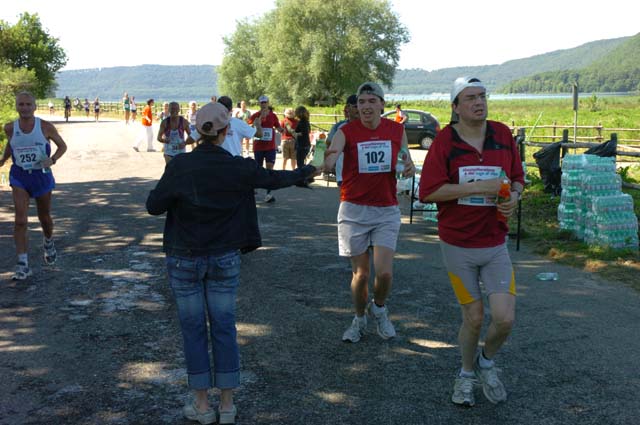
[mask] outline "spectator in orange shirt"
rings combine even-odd
[[[154,136],[152,127],[153,121],[152,108],[154,104],[154,99],[149,99],[146,106],[143,111],[141,121],[143,128],[143,132],[141,136],[133,147],[136,152],[139,152],[139,148],[144,139],[146,138],[147,144],[147,152],[155,152],[155,149],[153,147],[153,136]]]
[[[401,109],[401,104],[396,104],[396,113],[394,121],[398,123],[403,124],[407,121],[408,117]]]

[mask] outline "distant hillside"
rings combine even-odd
[[[512,60],[499,65],[446,68],[429,72],[421,69],[399,70],[396,74],[393,88],[387,89],[393,94],[426,94],[443,92],[448,93],[452,83],[458,76],[469,75],[475,76],[483,81],[491,91],[513,80],[541,72],[575,69],[587,66],[601,59],[624,42],[630,39],[630,36],[613,39],[596,41],[584,44],[575,48],[555,51],[522,59]]]
[[[119,100],[125,91],[142,101],[148,98],[183,101],[208,99],[212,94],[218,94],[216,65],[189,65],[179,66],[141,65],[141,66],[63,71],[58,74],[56,96],[61,97],[68,95],[72,97],[91,98],[98,96],[105,100]],[[502,87],[507,91],[522,92],[518,87],[509,85],[511,81],[546,72],[557,76],[556,71],[568,72],[602,63],[610,55],[636,36],[591,42],[572,49],[560,50],[527,58],[514,60],[498,65],[447,68],[429,72],[421,69],[397,70],[394,82],[394,87],[386,89],[389,93],[400,94],[426,94],[448,92],[454,79],[463,75],[472,75],[481,79],[492,90]],[[636,52],[632,54],[625,50],[620,50],[621,59],[614,59],[622,64],[623,59],[633,61],[640,57],[638,50],[630,49]],[[597,70],[605,70],[606,67],[598,65]],[[535,90],[523,90],[528,93]],[[590,91],[605,91],[599,89]]]
[[[580,92],[624,92],[640,90],[640,33],[627,39],[599,59],[587,65],[576,64],[568,70],[538,73],[513,81],[502,88],[503,91],[519,93],[554,92],[570,92],[573,82],[578,81]]]
[[[192,65],[178,66],[143,65],[128,67],[119,67],[65,71],[58,73],[57,80],[56,98],[65,96],[94,99],[97,95],[104,100],[118,100],[122,98],[124,91],[136,97],[138,102],[151,98],[157,99],[183,101],[207,99],[212,95],[217,93],[217,78],[216,67],[212,65]]]

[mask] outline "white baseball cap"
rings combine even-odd
[[[450,97],[452,103],[456,98],[465,88],[472,87],[478,87],[486,89],[484,85],[478,78],[465,76],[466,77],[460,77],[455,80],[453,86]]]

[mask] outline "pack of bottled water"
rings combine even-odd
[[[634,212],[633,197],[621,192],[622,184],[621,177],[616,173],[615,158],[582,154],[578,155],[567,155],[563,158],[562,169],[562,192],[557,214],[560,229],[572,231],[576,237],[583,240],[588,244],[620,249],[625,248],[638,249],[638,220]]]

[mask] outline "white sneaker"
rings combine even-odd
[[[205,425],[214,424],[216,421],[216,411],[212,409],[208,409],[206,412],[202,412],[198,411],[195,405],[195,402],[190,402],[183,407],[183,416],[190,420],[199,422],[201,425]]]
[[[26,264],[19,262],[16,266],[16,270],[12,276],[12,280],[26,280],[28,277],[32,275],[32,271]]]
[[[374,305],[372,300],[367,306],[367,312],[374,320],[376,322],[377,332],[383,339],[387,339],[392,338],[396,336],[396,332],[394,326],[390,321],[388,317],[388,312],[386,306],[380,308]],[[376,310],[374,313],[374,309]]]
[[[456,378],[454,386],[454,391],[451,399],[453,403],[457,404],[462,406],[471,407],[475,405],[475,399],[473,391],[473,388],[476,381],[474,378],[460,376]]]
[[[474,370],[476,377],[481,384],[485,396],[491,403],[495,404],[506,401],[507,397],[507,393],[505,387],[498,377],[497,372],[497,368],[494,366],[490,368],[481,368],[477,362],[476,363]]]
[[[265,196],[264,201],[266,203],[268,203],[275,202],[275,198],[271,193],[267,193]]]
[[[366,315],[359,321],[358,317],[354,317],[352,322],[348,329],[344,333],[342,337],[342,341],[356,343],[359,341],[364,334],[366,330],[367,322]]]

